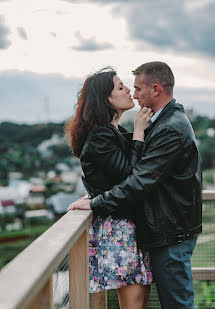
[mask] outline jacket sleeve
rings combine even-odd
[[[97,165],[101,167],[105,174],[112,178],[114,174],[114,179],[115,183],[119,183],[128,176],[131,172],[133,167],[141,158],[143,153],[144,147],[144,142],[138,141],[136,140],[131,142],[130,146],[128,147],[130,151],[125,152],[119,144],[119,141],[117,144],[117,138],[112,129],[106,127],[98,131],[93,135],[91,139],[90,150],[90,154],[95,161]]]
[[[178,132],[171,128],[164,128],[159,134],[152,139],[148,147],[140,161],[134,167],[131,174],[122,182],[118,185],[116,185],[109,191],[107,191],[91,200],[90,205],[93,211],[97,215],[103,215],[107,216],[116,212],[119,206],[123,207],[123,203],[132,208],[134,198],[135,199],[139,199],[143,198],[144,194],[155,189],[164,179],[170,175],[174,166],[177,165],[177,160],[183,155],[183,144],[180,136]]]

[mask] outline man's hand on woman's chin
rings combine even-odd
[[[90,205],[90,199],[89,201],[88,197],[83,197],[69,205],[68,210],[67,208],[67,212],[71,210],[77,209],[86,210],[91,210]]]

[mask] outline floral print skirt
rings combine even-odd
[[[139,283],[137,284],[147,285],[152,283],[152,276],[150,258],[148,253],[138,249],[135,238],[135,228],[134,224],[131,220],[123,219],[114,219],[110,217],[104,219],[98,218],[94,219],[89,228],[89,273],[90,293],[95,293],[103,290],[114,289],[124,286]]]

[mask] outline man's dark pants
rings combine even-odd
[[[194,294],[192,276],[191,266],[190,259],[192,255],[196,242],[196,237],[191,239],[182,241],[182,242],[167,246],[163,247],[150,249],[150,253],[152,262],[152,269],[154,280],[156,284],[159,297],[162,309],[195,309],[194,302]]]

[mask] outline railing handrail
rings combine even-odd
[[[39,237],[30,245],[25,249],[14,259],[4,267],[0,273],[0,308],[9,309],[25,309],[41,289],[50,276],[73,246],[88,226],[92,219],[92,211],[84,211],[74,210],[76,211],[71,211],[66,214]],[[215,200],[215,190],[203,190],[203,200]]]
[[[215,200],[215,190],[203,190],[203,195],[202,193],[203,199],[204,200]]]
[[[43,286],[54,271],[88,226],[92,219],[92,211],[84,211],[77,210],[69,212],[60,219],[15,258],[3,268],[0,274],[0,308],[10,309],[26,308]]]

